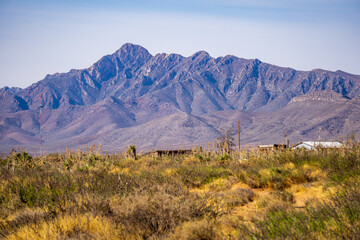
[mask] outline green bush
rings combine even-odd
[[[64,163],[64,165],[65,169],[70,170],[71,170],[74,165],[74,160],[72,158],[68,158]]]
[[[38,199],[38,195],[35,189],[32,185],[26,185],[28,186],[21,185],[20,187],[19,196],[22,203],[27,204],[30,206],[34,205],[36,200]]]

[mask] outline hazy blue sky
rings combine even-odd
[[[281,66],[290,67],[300,70],[308,70],[319,68],[335,71],[339,69],[356,74],[360,74],[360,0],[183,0],[179,1],[163,0],[64,0],[60,1],[50,0],[27,1],[23,0],[0,0],[0,87],[7,86],[26,87],[50,74],[88,67],[104,55],[113,53],[125,43],[129,42],[142,45],[153,54],[164,52],[169,53],[173,52],[188,56],[200,50],[204,50],[214,57],[230,54],[245,58],[257,58],[262,61]]]

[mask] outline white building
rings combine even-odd
[[[332,148],[334,149],[339,148],[343,146],[343,144],[339,142],[332,142],[314,141],[306,141],[296,144],[292,149],[303,148],[310,150],[315,150],[319,148]]]

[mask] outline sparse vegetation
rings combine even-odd
[[[19,152],[13,151],[12,155],[0,157],[0,238],[9,239],[305,239],[360,239],[360,145],[354,143],[352,146],[338,150],[317,151],[291,150],[264,153],[249,149],[240,153],[226,152],[221,153],[196,151],[187,155],[137,156],[132,147],[123,154],[104,154],[93,146],[85,152],[66,150],[65,154],[51,154],[39,157],[29,155],[26,151]]]

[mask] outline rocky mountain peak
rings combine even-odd
[[[197,52],[191,56],[192,61],[193,60],[197,58],[211,58],[211,57],[208,52],[204,51],[199,51]]]
[[[256,58],[252,60],[252,62],[254,65],[258,65],[262,62],[258,59]]]
[[[10,87],[6,86],[2,88],[0,88],[0,93],[3,93],[7,92],[13,94],[22,90],[22,89],[18,87],[14,87],[8,88]]]
[[[143,47],[139,45],[129,43],[125,43],[121,48],[117,50],[114,54],[115,55],[122,57],[127,56],[131,56],[136,57],[134,56],[139,56],[143,57],[147,59],[153,56],[148,52],[148,50]]]

